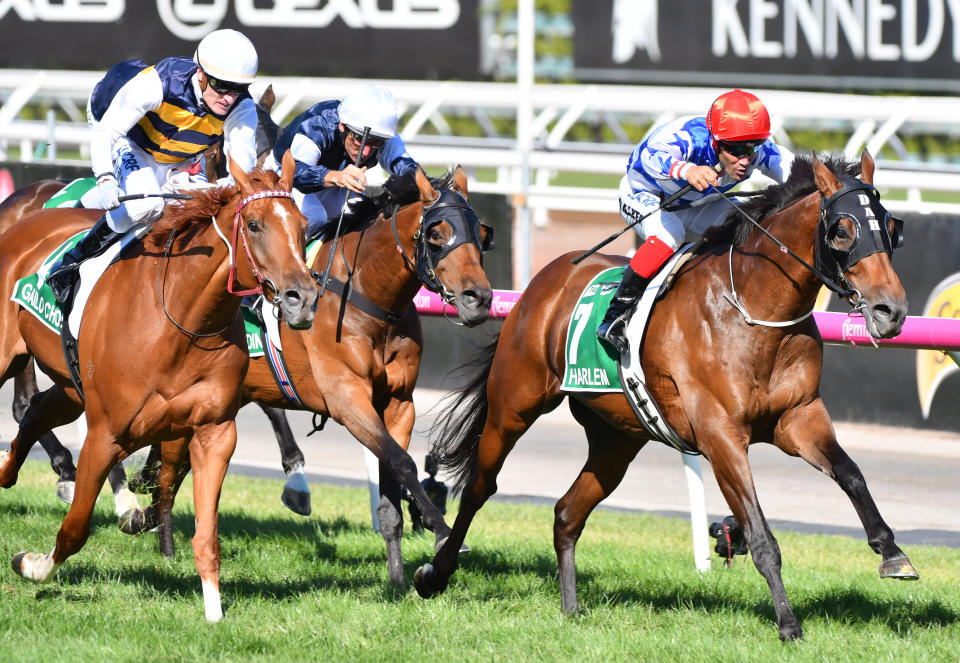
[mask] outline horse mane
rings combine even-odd
[[[774,184],[764,189],[746,202],[738,205],[741,210],[754,219],[761,222],[803,197],[817,190],[814,173],[812,156],[797,155],[792,163],[790,177],[782,184]],[[712,227],[704,233],[704,241],[709,244],[731,244],[739,246],[745,243],[754,229],[753,224],[739,212],[732,210],[721,224]],[[832,155],[820,160],[838,178],[860,175],[860,161],[849,162],[839,155]]]
[[[215,217],[239,192],[236,186],[184,190],[183,192],[192,195],[192,199],[166,205],[163,214],[153,225],[151,232],[163,235],[175,230],[182,235],[192,235],[195,230],[204,226],[211,217]],[[268,189],[276,188],[280,178],[275,172],[257,168],[246,175],[252,184],[259,184]]]
[[[364,221],[350,224],[348,231],[364,228],[378,219],[378,214],[388,219],[400,208],[416,203],[420,198],[420,192],[416,182],[415,172],[411,171],[401,176],[391,175],[384,183],[384,193],[361,199],[353,208],[357,219]],[[450,170],[438,177],[428,177],[432,187],[438,191],[452,188],[454,171]]]

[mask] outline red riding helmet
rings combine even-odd
[[[762,102],[753,94],[739,89],[735,89],[719,96],[713,103],[706,117],[706,124],[714,140],[728,142],[764,140],[770,136],[770,121],[768,113]]]

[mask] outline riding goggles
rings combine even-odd
[[[217,93],[222,95],[229,94],[240,94],[247,93],[249,88],[249,84],[237,83],[222,80],[206,74],[208,83]]]
[[[365,145],[373,149],[383,147],[387,140],[386,138],[372,135],[367,136]],[[359,144],[363,141],[363,131],[358,131],[351,127],[347,127],[347,135]]]
[[[758,151],[765,141],[761,140],[753,141],[740,141],[734,142],[718,141],[718,148],[739,159],[753,155]]]

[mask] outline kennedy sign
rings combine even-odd
[[[136,57],[152,62],[171,55],[191,56],[197,40],[217,28],[234,28],[248,35],[258,49],[262,70],[268,74],[321,76],[336,75],[399,78],[478,78],[478,42],[477,0],[136,0],[0,0],[0,67],[37,68],[104,69],[118,61]]]
[[[716,85],[793,86],[832,88],[960,90],[956,75],[960,56],[960,0],[574,0],[574,51],[575,75],[582,80],[712,84]]]

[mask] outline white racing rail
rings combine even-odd
[[[518,87],[511,83],[495,83],[376,80],[394,93],[405,117],[400,131],[417,160],[427,167],[462,164],[471,175],[471,190],[515,195],[522,193],[536,220],[544,221],[546,210],[615,211],[617,194],[615,188],[555,186],[550,183],[558,173],[620,175],[633,146],[623,124],[658,124],[675,117],[702,113],[724,89],[687,87],[537,84],[533,90],[533,147],[526,156],[520,150],[515,128],[519,102]],[[906,201],[888,201],[890,209],[926,212],[960,213],[960,202],[937,202],[938,194],[960,192],[960,165],[923,163],[907,154],[901,135],[960,136],[960,97],[895,97],[791,91],[755,90],[770,110],[777,140],[797,151],[806,148],[791,141],[791,131],[813,129],[846,135],[845,155],[855,159],[865,147],[875,156],[893,154],[895,159],[878,159],[877,186],[906,192]],[[103,72],[52,71],[0,69],[0,159],[6,159],[12,150],[31,158],[38,143],[46,143],[45,155],[79,148],[84,156],[89,136],[85,116],[86,99]],[[318,100],[339,98],[369,80],[357,79],[273,77],[262,75],[253,88],[255,99],[269,82],[278,96],[272,114],[281,125]],[[581,121],[613,137],[607,142],[574,141],[569,133]],[[451,126],[467,115],[482,134],[472,137],[458,136]],[[60,109],[61,121],[25,117],[39,105]],[[531,168],[530,186],[523,192],[523,163]],[[486,174],[478,182],[475,175],[482,170]]]

